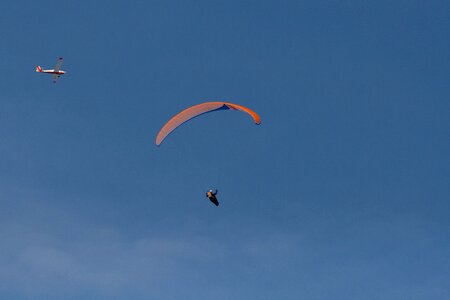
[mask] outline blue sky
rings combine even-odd
[[[0,11],[0,299],[449,299],[450,207],[450,103],[450,4],[446,1],[65,1],[2,1]],[[229,101],[249,107],[261,114],[262,126],[254,126],[250,118],[243,113],[227,111],[204,115],[174,132],[159,148],[154,143],[157,132],[168,119],[183,108],[206,101]],[[51,69],[60,55],[64,57],[63,69],[68,72],[55,86],[45,74],[34,73],[36,64]],[[205,190],[218,187],[221,205],[216,209],[204,196]]]

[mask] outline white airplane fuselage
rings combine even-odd
[[[56,71],[54,71],[54,69],[45,70],[41,69],[39,72],[37,69],[37,72],[42,73],[53,74],[58,75],[62,75],[66,73],[67,72],[62,70]]]
[[[45,73],[52,74],[62,75],[66,73],[66,72],[61,70],[56,72],[53,70],[44,70],[41,72]]]

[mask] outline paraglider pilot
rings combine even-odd
[[[212,203],[213,203],[217,206],[219,206],[219,203],[216,197],[218,190],[217,192],[217,188],[214,193],[212,190],[209,190],[206,194],[206,195]]]

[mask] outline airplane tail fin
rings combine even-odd
[[[36,72],[42,72],[42,68],[39,66],[36,67]]]

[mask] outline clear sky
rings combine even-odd
[[[96,299],[450,299],[450,81],[450,1],[22,1],[0,1],[0,298],[12,300]],[[224,111],[199,117],[169,136],[159,148],[154,145],[157,132],[168,119],[183,108],[206,101],[228,101],[249,107],[261,114],[262,126],[254,126],[250,117],[240,112]],[[63,69],[68,72],[55,85],[48,75],[34,73],[35,65],[52,69],[58,56],[64,57]],[[204,195],[209,188],[219,188],[220,207],[213,206]]]

